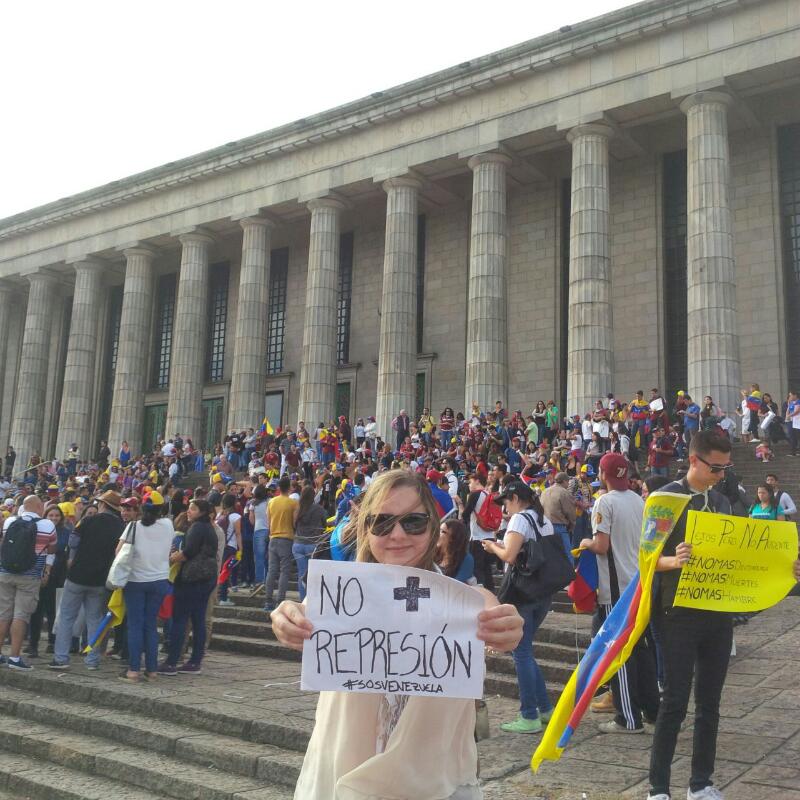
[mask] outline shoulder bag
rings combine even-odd
[[[534,536],[524,542],[515,562],[506,571],[497,595],[499,602],[521,605],[538,602],[548,598],[569,584],[575,577],[574,565],[564,550],[561,538],[555,535],[541,536],[533,514],[522,514],[534,530]]]
[[[181,583],[209,583],[217,577],[218,571],[216,541],[212,542],[207,536],[202,544],[199,552],[192,558],[183,563],[179,574]]]
[[[109,571],[106,583],[106,587],[112,591],[120,588],[124,588],[128,582],[133,562],[135,540],[137,523],[135,521],[130,523],[123,534],[125,541],[113,561]]]

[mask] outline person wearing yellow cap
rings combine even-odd
[[[140,680],[142,654],[145,658],[145,677],[150,678],[156,674],[158,667],[158,643],[157,614],[169,586],[168,578],[170,569],[169,556],[175,532],[171,521],[163,515],[164,499],[160,492],[152,490],[145,497],[141,509],[141,518],[135,523],[131,523],[120,538],[119,549],[127,540],[135,543],[132,567],[128,582],[123,590],[127,614],[129,663],[127,672],[121,678],[133,684]]]

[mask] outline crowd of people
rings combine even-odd
[[[644,497],[663,486],[703,499],[703,508],[783,521],[796,515],[794,501],[771,474],[750,501],[728,463],[732,439],[740,435],[731,418],[707,396],[700,405],[683,391],[670,403],[654,388],[647,399],[640,390],[628,404],[609,394],[583,415],[563,417],[554,402],[537,402],[530,413],[473,407],[467,415],[446,407],[436,418],[425,408],[416,420],[400,409],[387,432],[377,431],[374,417],[284,428],[232,431],[211,452],[202,452],[178,434],[154,444],[147,454],[133,454],[125,442],[115,456],[104,441],[94,459],[85,461],[75,445],[60,459],[44,461],[36,455],[17,473],[13,448],[8,449],[0,492],[4,519],[0,558],[0,644],[10,636],[10,649],[0,662],[23,672],[45,654],[52,669],[68,670],[73,655],[85,650],[85,667],[95,671],[104,655],[126,662],[120,678],[130,683],[201,672],[213,604],[230,605],[238,592],[260,592],[280,640],[299,647],[309,631],[303,612],[306,569],[311,558],[391,562],[402,551],[403,563],[436,570],[481,590],[487,602],[479,633],[494,650],[512,650],[520,691],[520,715],[502,724],[504,732],[534,735],[548,723],[553,705],[535,655],[535,635],[551,609],[551,598],[514,607],[497,603],[494,592],[500,575],[528,540],[555,535],[568,556],[575,547],[596,552],[599,568],[596,629],[636,574]],[[655,612],[652,629],[592,709],[614,715],[599,727],[603,733],[642,733],[653,723],[660,753],[651,762],[652,799],[669,799],[669,766],[688,698],[694,661],[706,699],[695,721],[713,743],[730,631],[722,624],[713,655],[693,649],[708,618],[676,619]],[[793,392],[781,408],[755,384],[742,391],[741,438],[767,450],[784,437],[797,454],[800,402]],[[93,633],[102,628],[109,600],[106,581],[113,562],[127,545],[133,553],[130,574],[122,591],[127,615],[112,639],[91,646]],[[658,608],[666,608],[688,551],[679,532],[664,550]],[[701,745],[692,774],[691,800],[712,800],[713,744]],[[319,786],[346,779],[315,737],[309,750],[316,767],[300,777]],[[442,779],[454,797],[473,784],[471,744],[457,740],[471,754]],[[378,710],[384,747],[403,709],[417,707],[417,697]],[[315,735],[326,736],[326,723],[358,700],[321,699]],[[453,721],[475,715],[462,702],[442,710]],[[286,600],[292,574],[296,573],[300,604]],[[385,546],[393,537],[410,543],[398,550]],[[383,515],[392,518],[380,531],[372,521]],[[415,714],[424,721],[431,713],[422,702]]]

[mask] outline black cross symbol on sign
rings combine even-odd
[[[394,588],[394,600],[406,600],[406,611],[415,612],[419,610],[419,598],[430,598],[430,588],[419,588],[420,579],[417,577],[408,577],[406,580],[406,588]]]

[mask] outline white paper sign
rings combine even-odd
[[[664,410],[664,403],[662,398],[658,397],[651,401],[649,405],[652,411],[657,412]]]
[[[302,663],[301,688],[305,690],[332,690],[481,699],[485,668],[484,643],[476,638],[478,613],[484,608],[483,595],[463,583],[426,570],[378,564],[313,560],[308,564],[306,614],[315,627],[311,638],[304,643]]]

